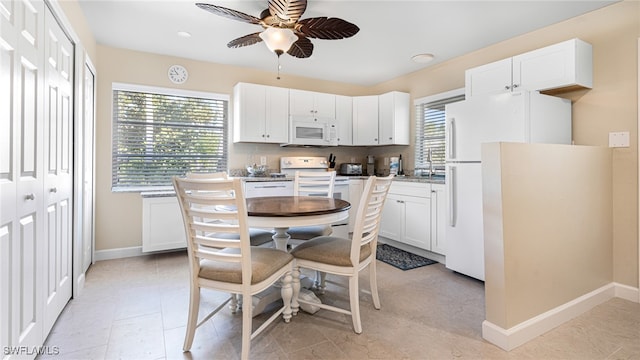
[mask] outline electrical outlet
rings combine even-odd
[[[261,155],[260,160],[261,165],[267,165],[267,158],[266,156],[262,156]]]
[[[351,157],[350,160],[351,163],[355,163],[355,157]]]
[[[630,145],[629,132],[627,131],[625,132],[610,132],[609,135],[609,147],[629,147]]]

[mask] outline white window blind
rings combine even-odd
[[[444,174],[445,168],[445,105],[451,103],[464,100],[464,94],[441,97],[436,100],[416,102],[416,130],[415,153],[415,168],[429,168],[429,150],[431,150],[431,158],[433,169],[436,174]],[[435,96],[432,99],[439,97]]]
[[[183,175],[188,172],[215,172],[227,170],[227,147],[228,101],[222,98],[175,95],[166,93],[113,88],[113,137],[112,160],[112,189],[117,191],[138,190],[171,186],[171,177]]]

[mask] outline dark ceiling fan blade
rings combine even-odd
[[[286,52],[290,55],[299,58],[307,58],[311,56],[313,52],[314,46],[311,41],[307,38],[303,36],[298,36],[298,40],[292,44],[291,48]]]
[[[348,38],[355,35],[359,31],[359,27],[347,21],[337,18],[318,17],[316,18],[311,18],[300,20],[296,26],[296,30],[303,34],[304,36],[308,37],[328,40]]]
[[[261,20],[253,16],[231,9],[219,6],[203,3],[196,3],[196,6],[204,10],[208,11],[212,13],[229,19],[241,21],[247,23],[259,25],[261,24]]]
[[[233,40],[226,45],[230,48],[237,48],[252,45],[262,41],[262,38],[259,37],[260,32],[259,32],[251,34],[247,35],[246,35]]]
[[[268,0],[268,7],[271,15],[280,18],[283,22],[294,23],[299,20],[299,19],[305,11],[307,6],[307,0]]]

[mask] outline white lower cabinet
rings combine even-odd
[[[186,248],[187,246],[186,238],[182,216],[179,204],[176,196],[150,196],[143,194],[143,207],[142,246],[142,252],[160,251],[173,249]]]
[[[380,229],[380,236],[439,254],[445,255],[444,230],[445,232],[446,211],[444,191],[444,184],[440,184],[394,181],[390,189],[384,206]]]
[[[380,230],[380,235],[387,238],[414,246],[421,249],[431,250],[431,184],[396,181],[392,183],[383,211]]]

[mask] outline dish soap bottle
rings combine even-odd
[[[403,176],[404,175],[403,166],[403,161],[401,153],[399,156],[398,170],[398,174],[399,176]]]

